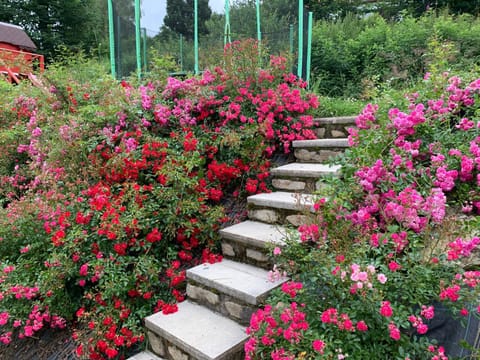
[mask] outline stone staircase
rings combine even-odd
[[[145,323],[149,344],[149,350],[136,355],[128,360],[156,360],[160,359],[179,360],[230,360],[243,359],[244,355],[243,346],[248,337],[245,331],[252,313],[261,306],[270,292],[288,279],[283,279],[272,282],[267,275],[272,266],[268,251],[270,243],[282,245],[288,228],[302,224],[304,213],[313,210],[314,199],[312,193],[320,188],[322,176],[339,173],[339,167],[323,165],[326,160],[344,150],[347,145],[347,128],[354,125],[354,117],[347,118],[329,118],[316,120],[316,132],[319,139],[293,142],[294,151],[296,162],[284,165],[271,170],[273,185],[277,191],[255,195],[248,198],[248,220],[228,227],[221,230],[223,261],[215,264],[203,264],[187,270],[187,300],[178,305],[178,312],[167,315],[157,313],[147,317]]]

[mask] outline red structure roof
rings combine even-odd
[[[37,47],[23,29],[19,26],[7,23],[0,22],[0,43],[6,43],[11,44],[16,46],[22,50],[31,51],[36,51]]]

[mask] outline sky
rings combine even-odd
[[[146,28],[148,36],[153,36],[159,32],[159,30],[163,23],[163,19],[165,15],[166,11],[166,0],[142,0],[141,13],[141,27]],[[218,13],[224,13],[224,0],[209,0],[209,5],[213,12]]]

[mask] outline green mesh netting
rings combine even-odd
[[[276,9],[273,4],[269,7],[261,5],[260,10],[260,16],[261,42],[270,54],[281,54],[289,56],[293,62],[292,71],[297,73],[298,35],[298,1],[292,1],[286,9]],[[199,69],[201,70],[221,63],[225,40],[225,14],[214,14],[211,19],[206,22],[209,34],[199,34]],[[188,39],[177,33],[163,30],[157,38],[154,46],[160,55],[168,55],[176,60],[182,72],[193,72],[195,64],[194,55],[194,44],[193,39]],[[232,41],[250,38],[257,39],[257,25],[256,6],[254,0],[247,0],[243,1],[231,1],[230,10],[230,40]],[[306,65],[308,12],[305,8],[303,26],[304,62],[303,69]]]
[[[114,48],[115,56],[114,56],[116,75],[119,79],[124,78],[137,72],[136,32],[134,10],[134,6],[125,6],[125,1],[117,0],[112,0],[113,14],[113,26]],[[146,53],[147,41],[145,29],[141,29],[140,36],[141,34],[140,42],[141,50],[139,59],[143,72],[146,67]]]

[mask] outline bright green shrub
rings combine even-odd
[[[376,97],[370,93],[369,88],[385,83],[396,88],[403,88],[421,79],[429,62],[428,53],[428,44],[433,37],[453,43],[458,54],[448,59],[451,67],[458,70],[478,63],[478,50],[480,46],[480,39],[477,29],[480,23],[476,18],[468,15],[453,16],[443,13],[437,16],[432,12],[418,18],[406,16],[396,22],[388,22],[378,15],[373,15],[364,19],[358,19],[352,16],[348,16],[335,22],[320,21],[315,24],[312,45],[312,70],[314,82],[319,82],[319,93],[331,96],[337,95],[371,98]]]

